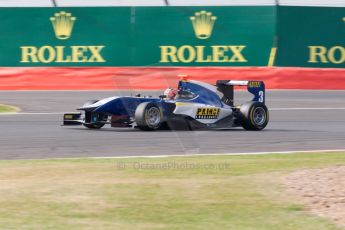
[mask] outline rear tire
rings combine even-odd
[[[137,125],[139,129],[146,131],[151,131],[155,130],[160,129],[163,123],[163,114],[162,110],[156,103],[150,102],[143,102],[136,108],[135,115],[135,120]]]
[[[267,108],[266,105],[260,102],[248,102],[243,104],[240,108],[240,118],[242,127],[247,130],[260,130],[264,129],[267,125],[269,120],[269,113]]]

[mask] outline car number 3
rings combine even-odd
[[[264,92],[263,91],[259,91],[258,96],[259,94],[259,100],[257,101],[262,102],[264,101]]]

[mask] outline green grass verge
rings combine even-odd
[[[0,105],[0,113],[5,113],[14,112],[18,112],[19,110],[19,108],[12,106],[1,104]]]
[[[330,230],[339,228],[327,220],[308,213],[303,206],[286,195],[280,184],[281,177],[291,171],[303,168],[311,168],[345,164],[345,153],[304,153],[303,154],[232,156],[181,157],[161,158],[53,160],[13,161],[0,161],[0,229],[200,229],[269,230]]]

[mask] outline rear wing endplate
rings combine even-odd
[[[222,98],[223,102],[227,104],[232,106],[233,104],[233,90],[234,92],[233,86],[247,86],[247,90],[255,97],[251,100],[254,101],[265,103],[265,85],[263,81],[235,80],[217,80],[216,84],[219,90],[224,94],[224,98]]]

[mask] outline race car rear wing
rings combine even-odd
[[[230,106],[234,106],[234,86],[247,86],[247,90],[255,97],[251,100],[260,102],[265,103],[265,85],[263,81],[256,81],[236,80],[219,80],[216,82],[216,86],[217,86],[219,91],[222,92],[224,96],[223,95],[222,101],[226,104]]]

